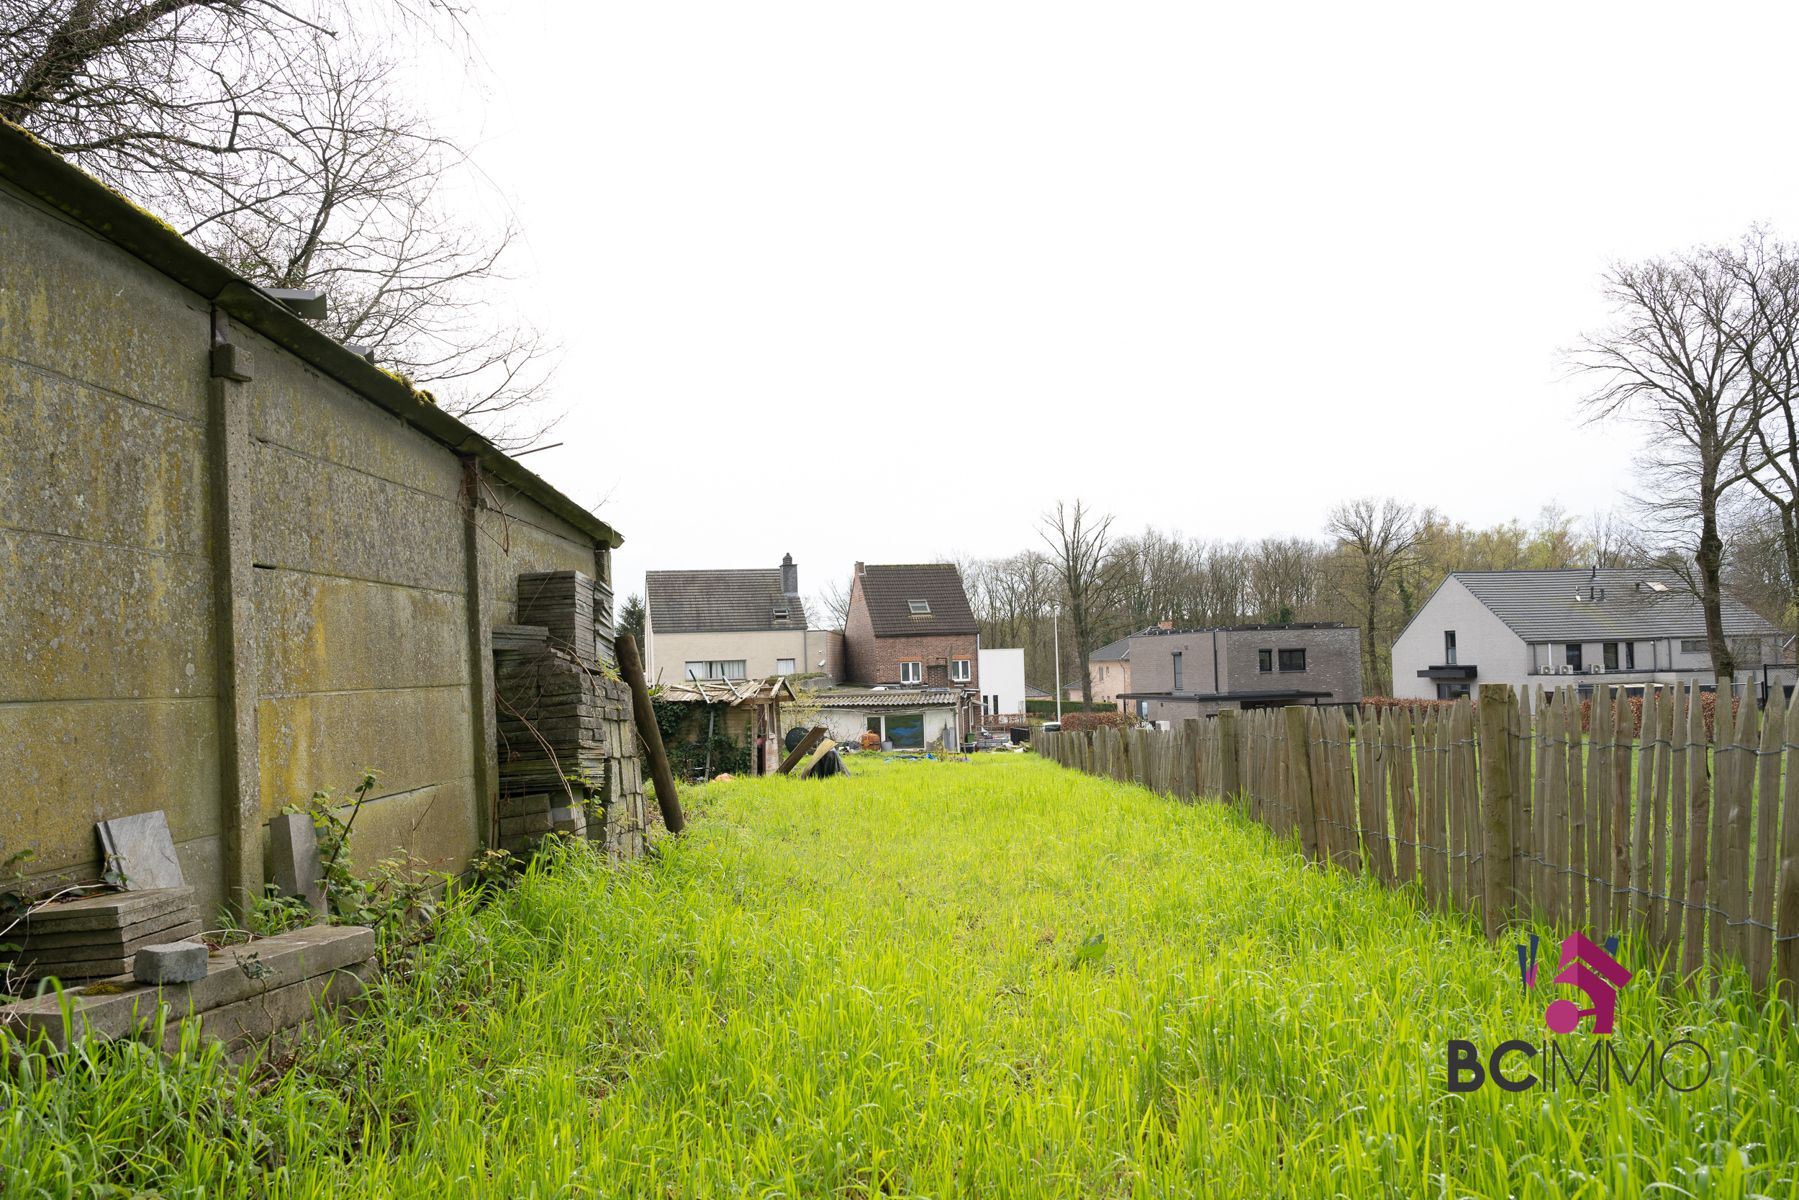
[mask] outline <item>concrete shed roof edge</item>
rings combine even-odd
[[[192,291],[352,391],[417,428],[456,453],[475,458],[490,476],[527,496],[598,542],[616,549],[624,541],[617,531],[458,419],[420,397],[410,384],[380,369],[306,322],[242,277],[186,241],[177,231],[57,154],[20,127],[0,119],[0,177]]]

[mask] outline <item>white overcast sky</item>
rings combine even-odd
[[[1799,6],[1000,3],[513,3],[483,6],[472,27],[484,61],[478,82],[435,81],[526,234],[526,300],[563,344],[561,447],[525,460],[627,536],[616,563],[620,595],[639,589],[645,569],[772,565],[791,550],[808,593],[852,564],[1008,553],[1034,543],[1040,515],[1058,499],[1083,498],[1132,530],[1150,524],[1212,538],[1318,533],[1329,505],[1357,494],[1394,494],[1475,523],[1530,517],[1551,501],[1581,515],[1614,507],[1632,483],[1634,429],[1581,427],[1560,352],[1605,318],[1596,285],[1605,262],[1735,237],[1757,220],[1799,234],[1799,162],[1785,135]]]

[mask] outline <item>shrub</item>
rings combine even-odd
[[[1125,714],[1114,710],[1096,712],[1078,712],[1065,715],[1061,725],[1065,731],[1090,731],[1102,728],[1126,728],[1136,723]]]

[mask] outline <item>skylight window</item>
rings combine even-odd
[[[928,615],[931,611],[929,601],[924,599],[912,599],[908,601],[910,613],[917,615]]]

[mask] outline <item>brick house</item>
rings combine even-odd
[[[844,630],[845,672],[847,680],[869,687],[913,687],[948,689],[964,694],[967,702],[959,704],[958,734],[970,733],[979,687],[979,629],[957,570],[953,564],[868,565],[858,562],[855,567]]]

